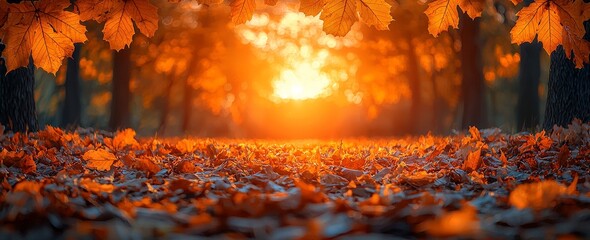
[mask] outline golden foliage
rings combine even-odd
[[[562,43],[567,57],[573,57],[573,60],[578,68],[582,68],[584,63],[589,63],[590,46],[590,42],[583,38],[585,33],[584,21],[590,18],[590,3],[586,3],[582,0],[576,0],[572,1],[564,0],[544,0],[536,1],[525,7],[517,13],[518,19],[511,31],[512,42],[519,44],[526,42],[531,42],[537,37],[538,41],[542,42],[544,50],[550,55],[555,49]]]
[[[77,14],[63,10],[70,6],[70,1],[64,0],[42,0],[40,1],[24,1],[18,4],[9,4],[7,18],[5,13],[0,16],[7,20],[0,25],[4,25],[2,32],[5,37],[7,45],[5,51],[11,53],[5,55],[7,58],[7,70],[10,71],[20,67],[28,65],[31,55],[36,65],[50,73],[54,74],[60,69],[62,58],[71,57],[74,50],[74,43],[80,43],[87,40],[85,35],[86,27],[80,24],[80,18]],[[7,8],[4,4],[2,8]]]

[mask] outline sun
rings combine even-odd
[[[331,84],[329,77],[318,68],[313,66],[311,63],[298,63],[294,68],[282,70],[278,78],[273,81],[273,96],[285,100],[300,100],[313,99],[329,95],[330,93],[329,88]]]
[[[283,14],[277,15],[266,13],[255,13],[252,20],[237,28],[237,32],[243,43],[252,45],[260,56],[273,64],[272,68],[276,72],[270,83],[271,91],[263,94],[274,102],[326,98],[338,91],[339,84],[348,80],[348,72],[355,68],[354,64],[347,60],[343,54],[336,52],[344,47],[349,47],[359,42],[363,35],[357,29],[353,29],[346,37],[338,38],[324,33],[322,29],[322,21],[317,17],[306,16],[291,9],[285,8]]]

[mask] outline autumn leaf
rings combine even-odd
[[[391,5],[384,0],[358,0],[357,5],[359,14],[361,19],[365,23],[370,26],[374,26],[378,30],[389,30],[388,26],[393,19],[390,13]]]
[[[138,142],[135,138],[136,132],[132,129],[126,129],[122,131],[118,131],[113,139],[112,144],[113,148],[116,149],[122,149],[129,146],[138,146]]]
[[[90,150],[85,153],[82,157],[87,162],[86,166],[92,169],[103,171],[108,171],[111,167],[116,159],[115,155],[103,149],[99,149],[97,150]]]
[[[136,33],[133,25],[133,21],[141,33],[148,37],[152,37],[158,28],[159,17],[157,8],[147,0],[120,0],[115,2],[107,15],[103,31],[105,40],[110,44],[111,49],[116,50],[121,50],[131,44],[133,35]]]
[[[568,1],[564,0],[547,0],[545,1],[536,1],[525,7],[517,13],[518,19],[511,31],[512,42],[518,44],[526,42],[531,42],[537,37],[538,41],[541,42],[545,51],[550,55],[558,46],[562,43],[567,57],[572,58],[578,68],[583,67],[583,64],[590,62],[589,56],[590,52],[590,43],[583,38],[585,33],[584,22],[590,18],[590,3],[586,3],[581,0]]]
[[[481,164],[482,160],[481,155],[481,149],[478,149],[478,150],[471,152],[469,152],[463,164],[463,169],[468,172],[475,171],[478,169]]]
[[[252,18],[255,8],[256,7],[255,0],[234,0],[230,3],[231,11],[231,19],[234,24],[242,24],[246,22]]]
[[[24,1],[18,4],[10,4],[8,16],[6,22],[6,52],[11,53],[6,55],[7,59],[7,70],[10,71],[20,67],[27,66],[29,62],[29,57],[32,56],[36,66],[50,73],[55,73],[59,70],[62,60],[67,57],[71,57],[74,50],[74,43],[78,43],[85,42],[87,39],[85,35],[86,27],[80,24],[80,19],[77,14],[63,10],[70,6],[70,1],[64,0],[57,0],[55,1],[45,0],[39,1]]]
[[[429,21],[428,28],[429,33],[436,37],[442,32],[447,30],[450,27],[454,28],[458,28],[459,21],[459,17],[457,8],[458,4],[457,0],[435,0],[429,4],[425,12],[428,17]]]
[[[196,149],[196,142],[188,139],[183,139],[179,141],[178,141],[175,146],[178,151],[184,154],[191,153],[195,151]]]
[[[117,0],[86,0],[84,1],[75,1],[75,5],[82,21],[95,20],[99,22],[103,22],[107,20],[109,14],[112,10]]]
[[[429,33],[436,37],[442,32],[447,30],[449,27],[458,28],[459,22],[459,12],[457,9],[458,5],[462,11],[466,12],[469,17],[473,19],[480,17],[485,5],[485,0],[435,0],[428,4],[428,7],[425,12],[429,20],[428,29]]]
[[[277,4],[278,0],[266,0],[264,1],[266,5],[273,6],[275,6]]]
[[[9,11],[9,7],[7,2],[5,1],[0,1],[0,28],[3,28],[7,20],[8,15]]]
[[[484,0],[459,0],[459,5],[462,10],[472,19],[474,19],[481,16],[482,13],[484,9],[486,1]]]
[[[95,181],[89,178],[84,178],[79,181],[79,185],[85,189],[91,192],[96,193],[111,193],[115,188],[115,186],[111,184],[102,184]]]
[[[13,191],[17,192],[19,191],[24,192],[28,192],[34,194],[35,194],[39,193],[44,185],[43,183],[34,181],[22,180],[24,181],[19,182],[14,186]]]
[[[300,2],[299,11],[303,13],[308,16],[315,16],[319,14],[322,10],[322,9],[325,5],[325,0],[300,0]]]
[[[356,6],[357,0],[327,0],[327,2],[322,12],[321,11],[320,19],[324,21],[323,25],[323,29],[325,33],[331,34],[335,36],[344,36],[351,30],[352,26],[357,20]]]
[[[428,220],[419,225],[419,230],[426,231],[433,236],[439,237],[462,236],[476,235],[481,228],[477,214],[477,209],[467,203],[464,207],[459,210],[445,213],[443,215],[432,220]]]
[[[560,196],[573,193],[567,187],[553,180],[546,180],[548,181],[537,182],[535,183],[521,184],[510,193],[509,200],[510,204],[520,209],[529,208],[536,210],[540,210],[553,207]]]

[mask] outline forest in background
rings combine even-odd
[[[404,0],[394,7],[392,14],[395,18],[390,31],[379,31],[357,23],[346,37],[334,37],[323,32],[320,19],[295,12],[298,3],[281,3],[275,7],[259,7],[252,20],[243,25],[233,26],[227,17],[229,9],[221,6],[206,6],[187,1],[176,4],[156,0],[160,16],[159,31],[151,38],[136,34],[131,47],[115,54],[103,40],[99,25],[88,23],[88,43],[77,46],[74,55],[55,76],[36,69],[35,97],[40,126],[49,125],[66,127],[76,125],[101,129],[134,128],[141,135],[187,135],[207,137],[319,137],[384,136],[431,133],[448,134],[454,129],[463,129],[469,126],[487,127],[496,126],[510,132],[534,129],[543,117],[547,88],[549,60],[539,44],[524,44],[520,47],[511,43],[509,31],[516,22],[515,6],[507,1],[498,1],[484,10],[482,17],[470,22],[472,26],[446,32],[435,38],[427,31],[428,17],[423,13],[428,5]],[[306,99],[284,99],[277,95],[276,84],[286,69],[297,78],[314,79],[319,93]],[[476,76],[467,90],[461,89],[461,79],[465,72],[460,52],[462,41],[475,41],[482,65],[464,66],[482,74]],[[116,66],[129,70],[129,84],[117,82]],[[122,104],[112,104],[113,97],[129,102],[129,109],[115,109]],[[481,112],[465,114],[465,103],[474,104]],[[114,93],[117,83],[129,86],[129,93]],[[519,74],[519,68],[524,68],[530,76]],[[317,86],[325,77],[328,83],[324,86]],[[297,68],[301,71],[311,70],[312,74],[297,73]]]

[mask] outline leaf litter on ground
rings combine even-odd
[[[137,138],[134,131],[129,129],[113,133],[83,128],[71,133],[51,126],[37,133],[3,133],[0,138],[0,239],[27,238],[41,239],[64,238],[184,238],[188,237],[282,239],[314,239],[335,238],[346,239],[391,237],[412,238],[439,237],[486,238],[590,238],[590,183],[589,179],[590,126],[576,120],[566,128],[555,127],[551,132],[504,134],[498,129],[470,129],[468,133],[445,137],[425,136],[400,139],[317,141],[268,141],[213,139],[169,139]]]

